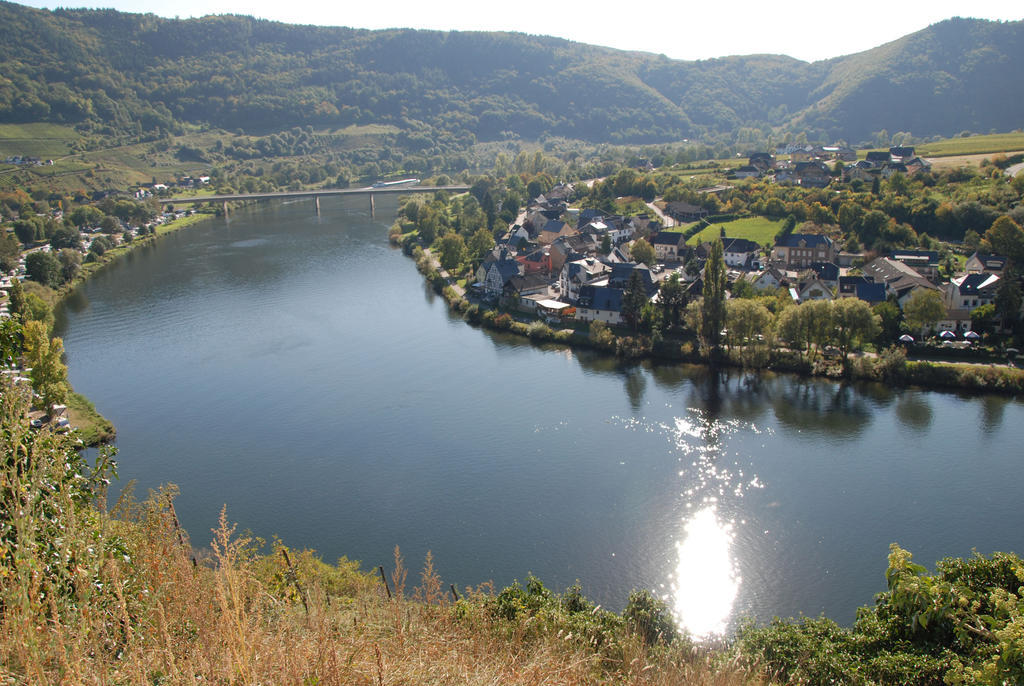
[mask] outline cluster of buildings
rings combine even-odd
[[[876,178],[888,178],[896,173],[912,175],[931,169],[930,163],[915,154],[913,146],[895,146],[886,151],[868,152],[865,159],[857,161],[857,152],[851,148],[835,146],[806,146],[781,148],[777,153],[788,155],[789,160],[778,160],[775,155],[765,152],[751,153],[747,164],[732,171],[732,178],[769,178],[776,183],[816,188],[823,188],[833,181],[833,169],[837,161],[843,163],[842,176],[845,181],[861,180],[869,182]]]
[[[134,193],[135,199],[144,199],[149,197],[158,196],[173,189],[181,189],[200,188],[211,184],[211,177],[207,176],[200,176],[196,177],[188,176],[184,176],[169,184],[159,183],[142,184]]]
[[[502,303],[541,315],[553,323],[567,319],[623,324],[623,298],[634,274],[638,274],[649,299],[656,299],[661,280],[677,273],[690,298],[701,295],[703,267],[711,245],[687,246],[682,232],[665,230],[648,217],[606,216],[594,210],[573,210],[566,205],[567,187],[560,187],[535,200],[478,268],[472,290],[487,301]],[[974,254],[967,261],[964,272],[945,282],[940,277],[938,251],[898,250],[865,263],[865,254],[842,251],[829,235],[796,233],[778,237],[773,246],[762,246],[751,240],[722,236],[723,254],[732,291],[743,281],[755,291],[783,289],[795,303],[853,297],[873,305],[890,299],[902,307],[919,289],[937,292],[947,310],[937,327],[962,332],[972,328],[971,313],[980,306],[993,303],[1007,261],[1003,256]],[[654,249],[656,265],[650,266],[632,261],[627,243],[643,235]],[[669,203],[665,214],[699,218],[703,209],[682,203]]]
[[[6,164],[20,166],[53,166],[55,161],[51,159],[43,160],[39,158],[28,156],[15,155],[5,158],[2,163]]]

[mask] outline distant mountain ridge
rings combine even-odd
[[[406,145],[426,147],[439,132],[465,143],[514,137],[535,139],[549,134],[595,142],[654,143],[711,135],[743,136],[743,130],[806,132],[811,139],[862,141],[883,129],[925,136],[1018,128],[1024,124],[1024,81],[1016,70],[1024,61],[1024,23],[953,18],[869,51],[815,63],[774,55],[741,56],[689,62],[523,34],[402,30],[379,31],[291,25],[231,15],[180,20],[106,10],[38,10],[0,0],[0,122],[51,121],[74,123],[90,120],[111,131],[144,132],[187,121],[263,134],[296,126],[332,127],[374,123],[398,125]]]

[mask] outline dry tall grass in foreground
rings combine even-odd
[[[105,472],[103,465],[87,466],[65,437],[28,430],[23,405],[8,388],[0,398],[4,437],[0,490],[0,668],[5,683],[22,684],[448,684],[737,684],[760,683],[720,653],[696,648],[682,640],[666,643],[575,596],[553,597],[538,582],[497,595],[485,589],[467,590],[457,602],[447,594],[428,557],[418,584],[406,595],[404,565],[397,550],[391,599],[380,581],[343,557],[336,566],[323,563],[309,551],[290,551],[275,541],[273,554],[259,555],[252,541],[236,535],[223,513],[207,559],[197,561],[172,507],[173,490],[153,494],[145,503],[123,502],[110,515],[94,506]]]

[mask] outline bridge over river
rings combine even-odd
[[[441,191],[461,193],[469,190],[469,186],[461,185],[449,185],[447,186],[406,186],[370,187],[339,189],[324,189],[259,193],[247,193],[177,197],[158,200],[162,205],[179,204],[222,203],[224,215],[228,212],[227,202],[243,200],[281,199],[314,198],[316,214],[320,215],[320,197],[339,195],[369,195],[371,213],[374,213],[374,195],[383,194],[431,193]]]

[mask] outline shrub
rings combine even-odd
[[[662,600],[655,598],[649,591],[645,590],[635,590],[630,593],[626,608],[623,612],[623,617],[635,633],[639,635],[647,645],[653,645],[659,643],[669,643],[677,639],[677,631],[667,606]]]
[[[548,325],[538,321],[530,324],[527,328],[527,336],[533,340],[550,340],[554,337],[554,332]]]

